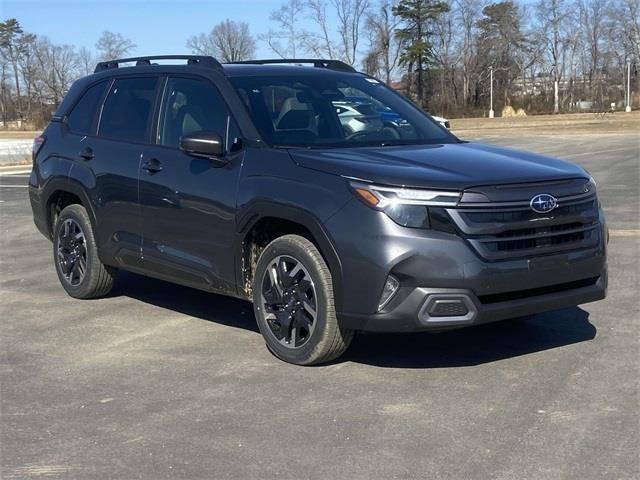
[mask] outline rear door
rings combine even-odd
[[[98,119],[97,136],[87,136],[81,143],[80,154],[85,156],[83,160],[90,167],[93,178],[93,187],[90,193],[97,215],[96,238],[103,261],[136,269],[141,268],[142,231],[138,192],[138,182],[139,168],[144,147],[150,140],[150,128],[159,80],[158,76],[140,76],[136,77],[117,77],[111,82]]]
[[[237,188],[243,153],[234,139],[239,135],[224,100],[212,82],[198,77],[169,76],[165,81],[158,117],[156,144],[145,149],[140,170],[140,200],[144,241],[143,254],[145,270],[161,278],[208,290],[235,293],[234,237]],[[199,132],[215,132],[223,138],[227,152],[224,166],[209,159],[189,155],[178,149],[181,136]]]

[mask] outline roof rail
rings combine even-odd
[[[151,65],[153,60],[186,60],[188,65],[195,65],[213,69],[222,70],[221,64],[214,58],[210,56],[190,55],[160,55],[156,56],[134,57],[110,60],[98,63],[95,68],[94,73],[115,68],[119,68],[119,64],[126,63],[136,62],[136,66]]]
[[[233,64],[254,64],[258,65],[271,64],[311,64],[315,67],[324,68],[341,71],[354,73],[358,71],[350,65],[339,60],[323,59],[298,59],[294,58],[292,59],[285,58],[281,59],[252,60],[229,62]]]

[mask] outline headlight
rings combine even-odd
[[[585,193],[597,194],[597,185],[595,180],[591,175],[588,180],[585,184],[584,189]],[[602,208],[602,205],[600,199],[598,198],[597,202],[598,208]]]
[[[383,211],[395,222],[405,227],[418,228],[430,228],[428,206],[455,206],[460,199],[461,193],[448,191],[385,187],[358,182],[350,182],[351,188],[359,199],[372,208]]]
[[[416,228],[429,228],[430,226],[428,210],[426,206],[416,205],[393,204],[388,206],[384,211],[394,221],[402,226]]]

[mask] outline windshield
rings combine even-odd
[[[246,105],[261,136],[271,145],[283,147],[335,147],[448,143],[458,142],[457,138],[400,95],[373,78],[355,75],[301,75],[232,77],[230,79]]]

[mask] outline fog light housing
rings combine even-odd
[[[380,299],[378,307],[378,312],[380,312],[389,302],[393,297],[397,291],[400,284],[398,280],[393,276],[389,275],[386,280]]]

